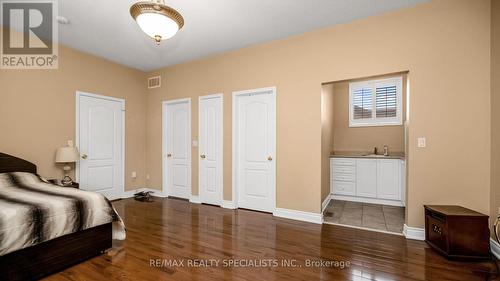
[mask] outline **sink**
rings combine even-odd
[[[382,154],[375,154],[371,152],[333,152],[330,156],[330,157],[337,158],[363,158],[390,159],[397,159],[404,160],[406,156],[402,153],[395,152],[395,153],[385,156]]]
[[[384,156],[386,155],[374,154],[364,154],[361,156],[366,157],[381,158],[389,157],[391,155]]]

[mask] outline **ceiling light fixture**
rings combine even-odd
[[[133,4],[130,9],[130,13],[141,29],[149,36],[154,39],[158,45],[163,40],[171,38],[184,26],[184,20],[181,14],[174,9],[165,5],[163,0],[153,0],[155,1],[140,2]]]

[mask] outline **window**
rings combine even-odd
[[[379,126],[402,125],[402,77],[395,77],[387,79],[353,82],[349,84],[349,127]]]

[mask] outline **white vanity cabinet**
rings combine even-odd
[[[331,188],[332,198],[341,200],[403,206],[405,202],[405,164],[404,160],[398,159],[386,159],[368,158],[365,157],[361,158],[331,158],[330,162],[331,166]]]

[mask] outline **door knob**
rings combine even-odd
[[[204,154],[199,156],[203,159],[207,158],[206,157],[206,155],[205,156]]]
[[[268,161],[272,161],[273,160],[272,156],[268,156],[267,159]]]
[[[83,159],[87,159],[88,157],[86,154],[82,154],[81,158]]]
[[[167,158],[169,158],[173,156],[171,155],[173,154],[169,153],[167,154]]]

